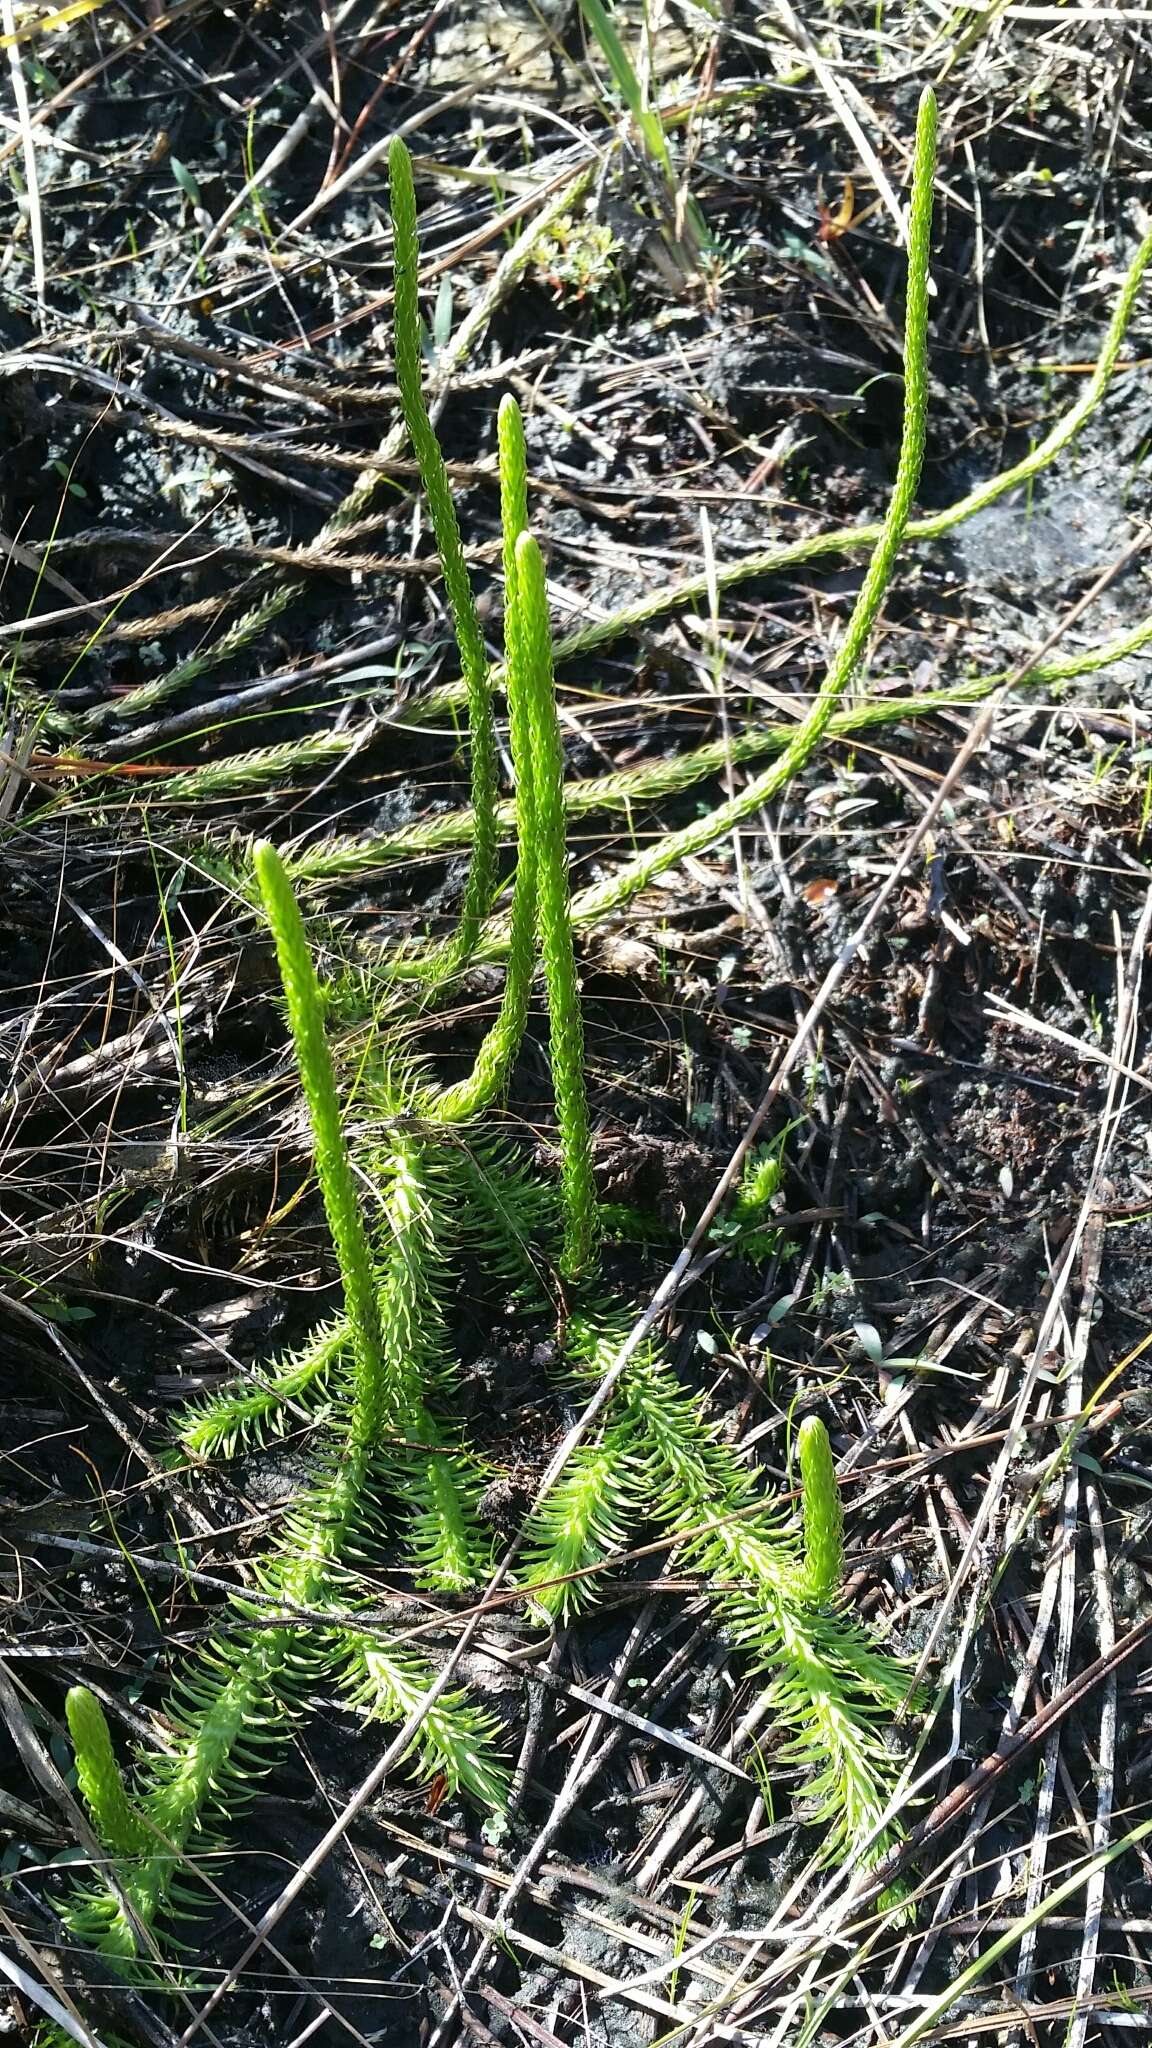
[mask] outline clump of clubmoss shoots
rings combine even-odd
[[[321,987],[290,866],[269,843],[253,848],[250,872],[275,946],[287,1022],[312,1133],[313,1160],[343,1284],[343,1310],[268,1372],[192,1406],[175,1427],[176,1453],[197,1460],[234,1457],[312,1414],[315,1445],[311,1482],[247,1586],[229,1602],[208,1645],[177,1674],[166,1710],[167,1743],[122,1773],[100,1705],[83,1686],[66,1703],[80,1791],[109,1862],[68,1904],[71,1926],[126,1966],[198,1898],[193,1868],[227,1834],[293,1730],[305,1692],[324,1682],[371,1716],[403,1724],[434,1684],[432,1667],[358,1609],[357,1564],[397,1545],[415,1587],[456,1596],[485,1582],[493,1544],[477,1509],[488,1473],[462,1435],[447,1307],[465,1261],[542,1311],[550,1267],[561,1274],[569,1307],[562,1370],[578,1393],[600,1387],[635,1316],[603,1283],[566,848],[563,767],[543,562],[530,526],[521,416],[509,397],[499,410],[506,664],[518,860],[501,942],[508,963],[499,1011],[465,1079],[439,1090],[409,1051],[414,1019],[487,945],[497,898],[498,768],[489,669],[443,462],[420,389],[415,198],[408,154],[398,140],[390,157],[396,250],[396,372],[443,565],[468,693],[475,832],[459,924],[448,943],[395,956],[386,1005],[373,987]],[[841,1612],[842,1516],[827,1433],[813,1418],[799,1432],[804,1528],[797,1528],[650,1340],[633,1353],[598,1421],[527,1519],[518,1582],[532,1605],[564,1620],[590,1608],[642,1529],[663,1528],[751,1665],[768,1674],[786,1762],[802,1767],[827,1856],[880,1848],[898,1771],[884,1728],[906,1695],[906,1673]],[[927,244],[933,160],[933,109],[922,108],[910,233],[905,436],[892,506],[842,648],[809,715],[769,777],[777,789],[809,759],[861,657],[912,503],[924,441]],[[481,1808],[501,1810],[509,1779],[497,1721],[459,1688],[431,1703],[409,1755],[411,1766]],[[561,1172],[555,1187],[528,1169],[490,1125],[521,1043],[537,966],[545,988]],[[733,1214],[740,1232],[760,1227],[780,1176],[778,1155],[756,1157]],[[337,1001],[363,1025],[352,1090],[333,1059],[329,1023]]]

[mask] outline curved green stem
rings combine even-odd
[[[1069,445],[1099,403],[1112,379],[1143,276],[1152,258],[1152,226],[1140,242],[1121,287],[1092,376],[1078,400],[1027,456],[942,510],[907,525],[906,540],[936,540],[1044,470]],[[557,640],[555,647],[556,662],[565,662],[624,636],[669,610],[707,600],[713,582],[702,573],[667,586]],[[879,541],[883,528],[871,524],[853,529],[841,529],[743,557],[740,561],[717,565],[714,586],[722,590],[849,548],[870,546]]]
[[[565,809],[569,820],[604,811],[629,810],[634,804],[678,794],[733,765],[782,752],[795,736],[795,723],[760,727],[690,749],[679,755],[564,786]],[[837,710],[826,731],[832,736],[846,736],[981,701],[1010,679],[1020,688],[1069,681],[1098,671],[1144,649],[1152,640],[1152,613],[1129,631],[1065,656],[1046,660],[1019,676],[1009,669],[915,696],[882,696]],[[428,817],[396,833],[357,839],[335,837],[317,842],[286,863],[295,882],[308,885],[356,878],[393,864],[470,843],[474,818],[468,808]],[[515,805],[500,803],[496,820],[502,832],[515,828]],[[220,763],[221,772],[249,761],[256,770],[259,756],[243,756],[236,764]],[[166,799],[174,791],[164,782],[152,793]],[[481,949],[483,957],[492,958],[490,933]]]
[[[455,627],[462,672],[467,691],[471,756],[471,795],[476,822],[470,866],[457,930],[447,954],[452,968],[467,963],[494,895],[497,869],[496,811],[498,766],[487,653],[465,560],[448,474],[423,395],[419,320],[417,211],[410,155],[398,135],[389,151],[390,203],[394,234],[394,354],[402,411],[421,475]]]
[[[600,884],[580,892],[571,905],[574,921],[590,921],[612,912],[668,868],[705,850],[782,790],[803,769],[828,728],[838,704],[863,655],[894,566],[896,555],[909,518],[923,459],[927,411],[928,274],[936,127],[935,98],[926,88],[919,109],[908,239],[908,275],[904,342],[905,388],[901,448],[890,506],[842,642],[810,709],[778,762],[750,782],[742,792],[681,831],[668,836]]]

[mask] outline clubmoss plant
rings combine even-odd
[[[556,708],[549,619],[543,564],[538,545],[530,535],[520,535],[515,554],[516,656],[522,662],[527,683],[534,780],[533,827],[535,834],[539,934],[548,993],[550,1061],[560,1141],[565,1240],[561,1268],[567,1278],[577,1278],[588,1269],[596,1247],[598,1227],[584,1067],[583,1023],[571,928],[563,798],[563,758]]]
[[[236,1594],[208,1648],[175,1678],[168,1753],[142,1758],[131,1790],[118,1770],[103,1714],[82,1687],[68,1703],[81,1790],[120,1887],[94,1884],[69,1908],[73,1924],[120,1960],[137,1956],[137,1932],[188,1903],[190,1851],[200,1857],[267,1770],[299,1709],[300,1686],[326,1674],[370,1714],[407,1719],[430,1686],[430,1672],[358,1612],[354,1563],[381,1550],[396,1519],[416,1583],[455,1594],[482,1579],[490,1549],[475,1512],[483,1474],[452,1418],[455,1368],[445,1309],[463,1258],[480,1254],[492,1275],[532,1288],[548,1204],[530,1176],[493,1143],[482,1116],[503,1087],[522,1034],[537,950],[544,974],[560,1154],[561,1272],[569,1284],[566,1366],[582,1382],[599,1385],[632,1316],[603,1298],[579,993],[572,937],[561,754],[544,567],[528,521],[523,425],[511,400],[499,416],[509,690],[518,844],[504,1000],[468,1077],[438,1092],[399,1049],[393,1018],[377,1016],[367,992],[368,1047],[358,1059],[356,1147],[352,1149],[326,1025],[326,1005],[290,876],[271,845],[256,846],[252,865],[275,944],[293,1047],[313,1136],[315,1167],[344,1289],[344,1312],[256,1386],[230,1390],[190,1411],[177,1435],[187,1454],[227,1454],[280,1429],[294,1408],[322,1432],[311,1482],[255,1576],[258,1598]],[[829,1855],[874,1838],[896,1774],[880,1726],[904,1698],[905,1675],[836,1609],[842,1554],[839,1500],[826,1436],[818,1423],[800,1432],[805,1545],[651,1342],[631,1357],[597,1435],[584,1443],[526,1531],[524,1589],[559,1617],[577,1613],[643,1521],[666,1529],[738,1644],[769,1676],[786,1759],[804,1768]],[[488,675],[442,460],[420,393],[414,196],[403,145],[391,152],[397,244],[397,363],[406,417],[421,465],[471,693],[475,838],[460,927],[429,978],[471,956],[492,896],[497,819]],[[927,240],[935,111],[927,97],[920,112],[910,239],[904,436],[892,505],[840,651],[808,717],[773,773],[778,788],[808,760],[862,654],[915,492],[924,428]],[[506,1780],[492,1718],[457,1691],[437,1700],[420,1725],[415,1765],[481,1804],[500,1805]],[[767,1180],[751,1190],[763,1209]]]
[[[1065,451],[1108,392],[1152,252],[1152,229],[1149,225],[1133,253],[1119,289],[1092,374],[1079,397],[1028,454],[947,507],[908,524],[908,540],[935,541],[1006,494],[1037,477]],[[722,590],[840,552],[873,547],[880,529],[867,523],[748,554],[704,572],[663,586],[560,638],[555,647],[557,661],[577,658],[634,632],[665,612],[707,600],[713,587]],[[111,720],[126,725],[243,650],[301,593],[301,585],[288,580],[274,587],[210,644],[160,677],[83,714],[76,722],[84,730],[100,729]],[[507,284],[520,275],[533,259],[540,238],[575,201],[591,174],[583,171],[542,210],[501,262]],[[379,483],[379,464],[364,471],[317,539],[318,547],[366,514]],[[435,694],[446,709],[458,700],[452,688]],[[467,320],[453,346],[456,360],[462,359]],[[1101,651],[1102,665],[1121,657]]]
[[[549,1008],[549,1052],[559,1133],[565,1237],[560,1271],[571,1280],[588,1270],[595,1251],[598,1224],[584,1068],[583,1023],[570,919],[563,791],[563,755],[557,713],[545,576],[539,547],[527,530],[527,473],[522,421],[514,398],[503,399],[498,421],[506,593],[505,622],[511,741],[517,782],[516,810],[518,857],[509,939],[509,966],[500,1014],[482,1049],[470,1080],[441,1098],[437,1113],[448,1119],[466,1117],[487,1104],[507,1073],[523,1033],[534,957],[534,925],[538,930]]]
[[[922,465],[927,424],[929,267],[937,120],[935,97],[927,88],[920,100],[912,176],[904,334],[904,399],[901,444],[891,500],[840,646],[807,713],[772,766],[750,780],[738,794],[679,831],[664,836],[603,881],[579,892],[571,902],[571,922],[590,925],[617,911],[667,869],[700,854],[773,799],[805,768],[829,727],[862,660],[894,568],[900,544],[910,520]],[[499,830],[494,785],[484,798],[485,808],[474,807],[473,845],[495,843]],[[534,667],[546,660],[550,675],[554,659],[550,631],[545,652],[546,604],[532,591],[533,618],[543,605],[542,619],[531,629],[542,636]],[[500,957],[508,948],[507,933],[487,934],[481,950],[484,957]],[[515,615],[524,609],[514,578],[506,594]],[[561,834],[565,825],[562,776],[556,808]],[[422,970],[408,959],[397,968],[408,976]],[[540,819],[536,831],[551,830],[551,823]]]

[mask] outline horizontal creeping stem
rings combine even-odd
[[[839,709],[829,724],[829,735],[840,737],[980,702],[1006,682],[1023,689],[1063,683],[1100,671],[1143,650],[1152,640],[1152,613],[1127,632],[1040,663],[1022,673],[1007,669],[911,697],[898,694],[877,696]],[[783,751],[795,733],[795,724],[755,726],[671,756],[598,777],[566,783],[563,802],[569,819],[660,801],[726,769]],[[467,807],[419,820],[399,832],[354,838],[335,835],[283,856],[295,885],[307,886],[362,876],[396,863],[470,844],[474,813]],[[309,767],[349,756],[388,724],[373,723],[254,751],[182,771],[150,786],[150,802],[196,803],[231,790],[265,787]],[[449,686],[417,701],[421,725],[451,714],[462,700],[459,686]],[[506,800],[497,806],[496,822],[501,832],[516,835],[516,805]]]
[[[1117,367],[1120,350],[1152,252],[1152,226],[1137,246],[1116,300],[1094,371],[1079,399],[1027,456],[942,510],[908,524],[905,541],[936,541],[1013,489],[1034,479],[1067,448],[1105,395]],[[84,715],[81,726],[99,726],[112,719],[120,726],[166,699],[202,674],[239,651],[299,593],[300,585],[287,582],[263,598],[212,646],[168,674]],[[554,645],[558,664],[616,640],[669,611],[707,601],[713,583],[708,573],[671,583],[560,639]],[[715,568],[715,587],[723,590],[830,555],[875,546],[882,528],[876,523],[843,528],[756,552]],[[563,190],[507,255],[508,283],[525,267],[539,233],[572,202],[572,191]],[[346,501],[349,519],[360,516],[383,472],[374,466]],[[451,686],[440,697],[462,702],[462,691]],[[390,436],[380,459],[398,451]],[[330,524],[333,530],[342,523],[343,506]],[[501,680],[498,668],[491,677],[495,685]]]

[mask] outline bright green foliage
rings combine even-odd
[[[446,1388],[447,1348],[442,1306],[445,1289],[444,1245],[449,1233],[444,1209],[437,1202],[433,1157],[427,1144],[399,1130],[376,1167],[390,1235],[381,1298],[390,1427],[410,1448],[389,1451],[386,1464],[405,1503],[408,1549],[422,1584],[454,1592],[476,1583],[490,1551],[475,1519],[475,1500],[484,1483],[469,1460],[456,1452],[425,1404],[428,1391]]]
[[[631,1416],[612,1423],[598,1439],[579,1445],[560,1478],[533,1515],[525,1553],[524,1576],[539,1603],[565,1622],[598,1600],[602,1587],[599,1569],[626,1550],[629,1528],[637,1522],[643,1505],[643,1472]]]
[[[505,618],[506,660],[510,663],[513,657],[511,644],[517,617],[516,582],[516,553],[520,536],[529,531],[527,455],[522,416],[513,394],[507,393],[501,399],[497,414],[502,538],[502,565],[505,582]]]
[[[81,1785],[111,1855],[131,1917],[108,1886],[89,1888],[70,1906],[71,1923],[111,1955],[129,1959],[137,1953],[136,1921],[151,1928],[163,1912],[188,1903],[188,1855],[212,1845],[211,1824],[248,1797],[290,1725],[300,1680],[328,1668],[380,1715],[408,1714],[433,1682],[428,1668],[349,1622],[349,1560],[380,1543],[385,1490],[399,1492],[417,1582],[455,1592],[475,1583],[491,1549],[473,1512],[483,1476],[433,1414],[428,1398],[449,1383],[444,1323],[445,1247],[452,1237],[444,1169],[448,1134],[416,1135],[404,1114],[418,1084],[389,1052],[370,1077],[384,1137],[366,1159],[381,1218],[378,1247],[371,1246],[359,1207],[323,1022],[323,1003],[296,902],[277,855],[261,847],[256,869],[275,937],[293,1040],[314,1135],[317,1171],[345,1285],[346,1313],[261,1387],[228,1391],[194,1413],[182,1439],[186,1448],[232,1447],[250,1431],[281,1426],[285,1404],[329,1373],[335,1377],[337,1424],[315,1482],[284,1527],[279,1549],[258,1568],[259,1600],[234,1596],[232,1624],[177,1676],[168,1715],[177,1735],[171,1751],[142,1765],[139,1834],[99,1716],[77,1697]],[[422,1727],[417,1760],[422,1768],[499,1805],[505,1784],[491,1720],[454,1693],[437,1702]]]
[[[417,1732],[415,1764],[424,1776],[444,1775],[450,1791],[463,1793],[481,1806],[499,1810],[507,1800],[507,1776],[496,1760],[499,1728],[493,1717],[471,1703],[463,1692],[444,1692],[430,1707]],[[348,1661],[344,1682],[351,1698],[375,1717],[391,1721],[405,1721],[415,1710],[429,1685],[426,1670],[406,1654],[392,1650],[376,1636],[348,1633],[345,1638]]]
[[[449,952],[453,968],[467,963],[495,892],[497,844],[496,807],[498,765],[487,656],[464,556],[450,482],[423,394],[419,320],[417,212],[411,160],[402,138],[393,138],[389,154],[390,202],[394,235],[394,354],[402,411],[420,471],[453,617],[469,710],[472,800],[476,824],[470,867],[458,927]]]
[[[265,1748],[281,1734],[299,1661],[296,1615],[332,1607],[348,1549],[372,1527],[381,1443],[413,1423],[431,1434],[418,1378],[420,1358],[409,1324],[398,1321],[397,1301],[406,1301],[412,1261],[405,1229],[408,1211],[393,1185],[384,1204],[391,1221],[401,1217],[383,1254],[384,1282],[379,1283],[343,1130],[319,987],[298,907],[278,854],[266,845],[256,849],[254,863],[276,945],[291,1033],[312,1128],[317,1173],[345,1287],[344,1323],[321,1333],[304,1356],[251,1395],[230,1391],[193,1420],[193,1442],[227,1444],[282,1413],[283,1402],[333,1366],[346,1346],[354,1362],[342,1440],[326,1471],[287,1523],[280,1550],[260,1568],[260,1590],[275,1603],[233,1602],[246,1627],[220,1637],[175,1681],[177,1741],[172,1753],[148,1764],[141,1810],[149,1831],[149,1851],[121,1883],[139,1920],[149,1927],[172,1899],[183,1857],[221,1800],[233,1806],[263,1769]],[[78,1916],[96,1927],[101,1945],[116,1955],[135,1953],[135,1931],[112,1893],[97,1893],[79,1901]],[[452,1494],[436,1474],[428,1482],[433,1514],[445,1522],[444,1577],[455,1587],[463,1575],[463,1517],[452,1513]],[[82,1721],[82,1741],[97,1755]]]
[[[842,1581],[844,1561],[843,1510],[827,1429],[819,1417],[806,1417],[798,1434],[798,1452],[800,1465],[805,1554],[804,1584],[807,1596],[815,1605],[826,1606],[835,1600]]]
[[[891,1832],[879,1829],[900,1775],[900,1759],[886,1744],[882,1731],[904,1706],[909,1674],[896,1662],[874,1650],[865,1634],[846,1619],[810,1610],[789,1590],[786,1596],[768,1557],[749,1546],[697,1551],[699,1563],[715,1571],[741,1563],[749,1580],[747,1591],[718,1594],[716,1604],[740,1649],[771,1676],[776,1723],[795,1732],[779,1751],[780,1760],[806,1773],[803,1788],[812,1824],[822,1830],[820,1857],[829,1862],[850,1852],[876,1862],[891,1842]]]
[[[380,1523],[380,1473],[388,1463],[372,1453],[354,1399],[347,1430],[326,1471],[287,1522],[280,1550],[259,1571],[260,1602],[234,1597],[234,1633],[220,1634],[176,1677],[168,1714],[177,1734],[171,1753],[145,1762],[140,1809],[148,1850],[116,1874],[137,1918],[150,1928],[164,1910],[189,1903],[186,1855],[213,1844],[212,1823],[249,1797],[291,1725],[298,1686],[325,1668],[335,1671],[358,1699],[366,1672],[362,1632],[345,1621],[348,1556],[370,1544]],[[429,1458],[416,1451],[410,1455],[417,1528],[428,1553],[427,1581],[456,1587],[473,1579],[475,1543],[450,1460]],[[422,1731],[418,1761],[422,1768],[501,1804],[504,1775],[492,1745],[496,1731],[490,1720],[452,1694],[437,1702]],[[71,1923],[110,1955],[135,1956],[136,1934],[112,1891],[101,1887],[83,1892],[70,1910]],[[432,1684],[431,1671],[376,1637],[371,1667],[403,1672],[404,1714]],[[385,1716],[402,1690],[398,1683],[373,1691],[372,1710]],[[103,1840],[116,1858],[125,1855],[123,1830],[118,1841],[98,1822]],[[435,1425],[415,1400],[410,1413],[430,1437]],[[84,1789],[95,1820],[97,1805]]]
[[[706,850],[783,790],[805,766],[826,733],[861,662],[893,570],[900,543],[909,522],[923,458],[927,417],[929,264],[936,129],[936,103],[929,88],[921,98],[912,181],[904,345],[905,390],[901,447],[891,501],[840,647],[807,714],[771,767],[752,779],[741,792],[680,831],[664,836],[604,881],[580,892],[571,903],[570,922],[593,923],[619,908],[671,866]],[[547,673],[551,678],[553,657],[541,571],[538,591],[529,592],[539,653],[547,649]],[[473,854],[481,836],[499,832],[495,812],[475,806]],[[557,768],[557,813],[563,833],[564,804],[560,772]],[[537,824],[543,850],[545,820]],[[509,591],[523,603],[523,593]],[[535,545],[522,539],[519,548]]]
[[[546,1303],[545,1268],[555,1264],[560,1242],[561,1222],[557,1192],[552,1183],[533,1172],[523,1155],[507,1143],[470,1129],[453,1159],[453,1170],[461,1199],[456,1216],[460,1246],[483,1260],[486,1270],[528,1305],[538,1308]]]
[[[284,1435],[292,1412],[305,1403],[310,1414],[321,1404],[340,1365],[350,1354],[349,1325],[344,1316],[316,1329],[296,1356],[285,1359],[269,1377],[226,1387],[188,1406],[178,1419],[174,1435],[181,1454],[197,1459],[232,1458],[242,1449],[263,1444],[266,1434]]]
[[[859,1849],[877,1830],[899,1775],[899,1761],[884,1743],[881,1728],[904,1701],[908,1679],[900,1663],[874,1650],[862,1632],[833,1612],[814,1610],[808,1572],[778,1506],[760,1491],[753,1474],[704,1417],[699,1399],[684,1390],[651,1341],[634,1354],[617,1389],[602,1443],[612,1443],[624,1476],[597,1514],[593,1496],[606,1474],[599,1444],[577,1450],[563,1478],[529,1524],[529,1579],[533,1584],[559,1578],[563,1572],[610,1564],[627,1546],[630,1531],[643,1519],[674,1530],[683,1561],[700,1572],[733,1639],[771,1678],[776,1722],[790,1736],[779,1753],[784,1762],[807,1772],[805,1789],[814,1822],[825,1831],[821,1854],[830,1859],[850,1847]],[[600,1382],[628,1332],[627,1318],[574,1318],[570,1328],[570,1357],[592,1384]],[[566,1592],[544,1586],[539,1596],[557,1612],[571,1611],[596,1582],[587,1579]],[[868,1844],[869,1858],[880,1855],[888,1837],[882,1834]]]
[[[131,1802],[114,1752],[103,1708],[88,1688],[74,1685],[66,1696],[65,1711],[75,1756],[79,1789],[99,1839],[117,1857],[132,1858],[151,1849],[155,1840]]]
[[[481,1050],[470,1078],[432,1104],[432,1114],[455,1122],[488,1103],[507,1073],[523,1033],[532,968],[534,927],[538,927],[549,1005],[550,1057],[560,1142],[565,1238],[560,1270],[571,1279],[587,1271],[597,1243],[598,1225],[584,1067],[583,1026],[570,920],[563,792],[563,755],[556,710],[544,565],[535,541],[523,528],[527,516],[526,467],[522,422],[514,400],[503,401],[499,422],[511,740],[517,777],[518,865],[513,898],[508,974],[500,1013]]]
[[[517,883],[523,879],[530,923],[526,935],[521,929],[519,900],[514,898],[509,951],[511,977],[521,948],[534,949],[538,853],[536,777],[539,770],[533,744],[533,692],[535,678],[522,607],[517,561],[520,538],[528,532],[527,457],[521,412],[512,394],[505,394],[499,406],[497,420],[505,607],[504,620],[510,742],[516,778],[515,822],[518,864]]]
[[[795,1549],[782,1530],[779,1508],[760,1495],[746,1466],[708,1430],[696,1403],[679,1389],[666,1365],[643,1357],[626,1383],[626,1397],[645,1421],[652,1447],[650,1472],[654,1510],[680,1532],[685,1559],[704,1574],[719,1612],[739,1646],[771,1676],[777,1725],[793,1732],[780,1755],[809,1774],[805,1787],[814,1822],[825,1831],[821,1854],[830,1860],[849,1846],[859,1847],[879,1821],[899,1775],[899,1761],[886,1747],[876,1724],[891,1717],[904,1699],[908,1681],[899,1663],[874,1651],[860,1631],[838,1616],[812,1613]]]
[[[360,1526],[369,1490],[370,1466],[366,1453],[342,1457],[290,1518],[280,1553],[263,1564],[260,1591],[275,1596],[276,1606],[235,1598],[236,1617],[248,1620],[249,1632],[218,1636],[176,1677],[167,1715],[177,1735],[171,1752],[145,1760],[138,1805],[148,1849],[116,1875],[137,1919],[149,1928],[168,1905],[187,1903],[190,1895],[183,1867],[190,1847],[212,1846],[211,1822],[249,1797],[290,1721],[291,1699],[302,1668],[295,1612],[313,1613],[332,1601],[334,1577],[351,1533]],[[129,1958],[137,1953],[136,1931],[112,1892],[102,1887],[83,1893],[70,1910],[71,1922],[110,1954]],[[108,1849],[118,1856],[124,1853],[101,1827]]]
[[[1152,260],[1152,225],[1143,234],[1125,273],[1093,372],[1075,403],[1026,455],[949,506],[908,524],[907,539],[932,542],[1043,472],[1070,445],[1109,389],[1146,271]],[[742,555],[716,569],[665,584],[592,623],[576,628],[556,644],[557,659],[575,658],[631,634],[665,612],[708,600],[713,586],[724,590],[752,579],[780,573],[832,553],[869,547],[879,538],[879,528],[867,523],[853,528],[829,530],[786,545]],[[80,716],[82,728],[100,727],[110,719],[126,722],[167,699],[208,670],[243,650],[300,592],[301,586],[288,581],[273,588],[214,642],[166,674]],[[379,482],[379,469],[365,471],[315,541],[318,548],[364,514]],[[577,195],[566,191],[553,200],[533,230],[526,231],[506,260],[509,279],[532,262],[541,238]],[[1056,680],[1055,671],[1083,673],[1123,656],[1118,644],[1116,652],[1099,649],[1100,661],[1088,660],[1085,672],[1050,663],[1029,680]],[[1004,677],[973,688],[978,696]]]

